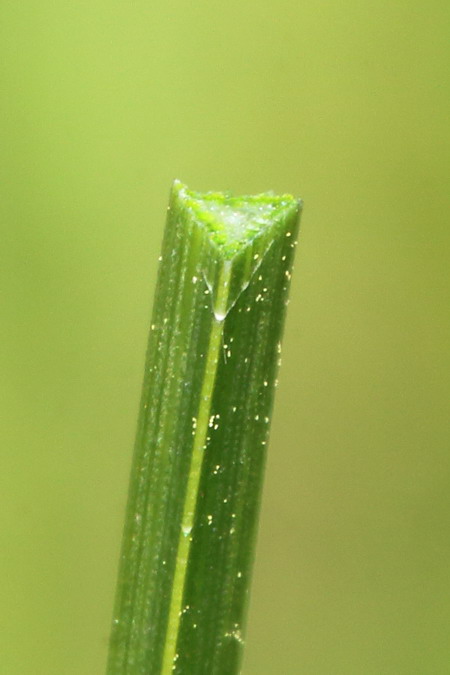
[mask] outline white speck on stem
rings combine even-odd
[[[242,636],[242,634],[239,628],[238,624],[235,624],[235,628],[231,631],[225,633],[224,636],[230,638],[234,639],[240,643],[240,644],[244,644],[244,640]]]

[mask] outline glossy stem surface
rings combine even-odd
[[[294,197],[267,194],[238,198],[223,193],[195,193],[175,181],[171,195],[152,320],[141,405],[131,477],[107,672],[112,675],[234,675],[239,670],[244,642],[244,628],[269,425],[281,349],[281,339],[301,205]]]

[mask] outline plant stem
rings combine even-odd
[[[268,431],[280,349],[280,343],[301,203],[289,196],[277,197],[267,194],[238,199],[221,193],[195,194],[176,181],[172,191],[152,321],[139,422],[131,478],[107,675],[170,675],[234,675],[242,657],[243,632]]]

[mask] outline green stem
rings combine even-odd
[[[197,194],[176,182],[172,192],[152,322],[141,407],[131,478],[107,675],[168,675],[172,673],[195,675],[232,675],[237,672],[242,654],[244,626],[267,439],[299,213],[299,202],[289,196],[259,195],[255,197],[236,198],[219,193]]]

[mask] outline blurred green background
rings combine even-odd
[[[305,204],[267,471],[244,675],[435,675],[450,674],[450,609],[449,296],[450,6],[447,0],[383,0],[376,2],[318,0],[157,2],[3,0],[0,12],[1,102],[0,293],[0,671],[6,675],[98,675],[104,670],[122,523],[156,269],[170,183],[176,176],[196,190],[229,189],[241,194],[271,189],[303,196]]]

